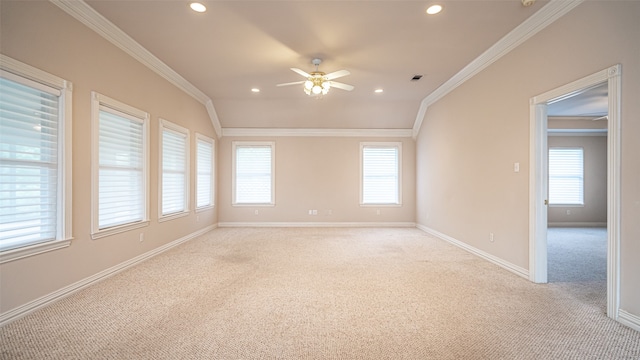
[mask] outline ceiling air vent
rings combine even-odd
[[[421,79],[423,75],[418,74],[414,75],[411,79],[411,81],[417,81]]]

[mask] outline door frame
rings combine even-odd
[[[530,100],[530,162],[529,207],[529,278],[532,282],[547,283],[547,213],[548,173],[547,134],[547,105],[555,100],[568,96],[605,82],[608,84],[607,182],[607,316],[617,321],[619,310],[620,280],[620,167],[620,141],[621,65],[617,64],[583,78],[533,97]]]

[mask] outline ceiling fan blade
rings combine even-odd
[[[347,84],[342,83],[334,81],[331,81],[331,87],[339,88],[340,89],[350,91],[354,89],[354,86]]]
[[[300,69],[296,68],[289,68],[293,71],[301,75],[306,78],[312,77],[311,76],[311,75]]]
[[[281,87],[279,86],[284,86],[297,85],[302,84],[306,81],[296,81],[298,82],[293,82],[277,84],[276,86]]]
[[[325,79],[326,77],[329,81],[330,80],[345,76],[350,75],[350,72],[347,70],[339,70],[325,75]]]

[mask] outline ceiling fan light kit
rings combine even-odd
[[[291,68],[291,70],[305,77],[305,81],[277,84],[277,86],[285,86],[303,84],[303,89],[306,94],[310,96],[326,95],[332,87],[334,87],[349,91],[353,90],[354,86],[333,81],[333,79],[348,75],[351,73],[346,70],[341,70],[328,74],[318,71],[318,66],[321,64],[322,60],[318,58],[312,59],[312,64],[316,67],[315,71],[309,74],[297,68]]]

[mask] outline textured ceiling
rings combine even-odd
[[[317,1],[309,0],[287,1],[203,1],[209,11],[195,14],[188,6],[189,1],[151,0],[130,1],[107,0],[89,0],[88,4],[212,99],[221,124],[225,128],[249,127],[298,128],[336,128],[411,129],[414,123],[421,101],[465,66],[542,7],[546,3],[540,0],[530,7],[522,7],[520,0],[496,0],[440,1],[445,10],[434,16],[425,15],[425,10],[434,1]],[[311,73],[314,69],[310,59],[315,57],[324,59],[319,69],[327,73],[344,69],[352,74],[336,80],[356,86],[352,92],[333,89],[325,96],[319,99],[305,95],[301,86],[275,87],[279,83],[298,81],[303,78],[288,68],[295,67]],[[424,77],[415,83],[409,80],[417,73]],[[373,93],[376,88],[384,88],[383,94]],[[252,93],[251,88],[260,88],[260,93]]]

